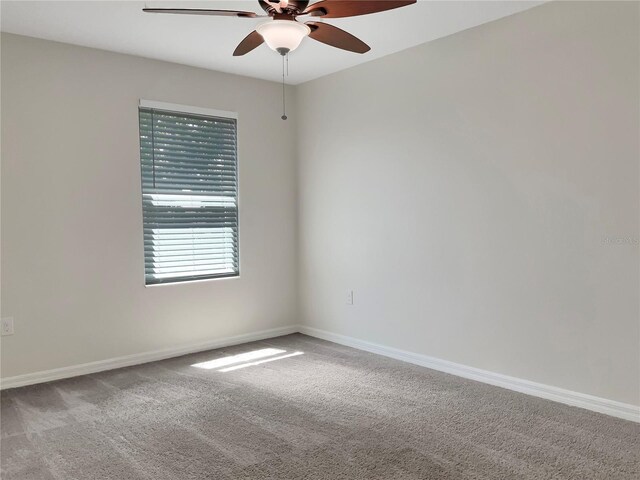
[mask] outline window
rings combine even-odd
[[[141,101],[139,111],[145,270],[146,285],[212,278],[235,276],[239,275],[237,176],[237,125],[233,114],[152,102]]]

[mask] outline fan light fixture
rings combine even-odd
[[[257,27],[256,31],[262,36],[264,40],[270,48],[284,56],[291,51],[295,50],[300,44],[304,37],[308,36],[311,31],[310,27],[304,24],[289,20],[272,20]]]
[[[250,19],[270,17],[272,20],[260,25],[243,39],[233,52],[233,56],[243,56],[266,42],[268,46],[282,56],[282,78],[283,120],[287,119],[285,111],[285,62],[288,62],[288,53],[298,48],[303,39],[307,37],[330,46],[361,54],[368,52],[371,48],[361,40],[345,31],[326,23],[311,20],[299,24],[296,17],[306,15],[330,19],[365,15],[395,9],[416,3],[418,0],[349,0],[345,1],[327,0],[259,0],[259,5],[266,15],[259,15],[251,11],[225,10],[194,8],[144,8],[143,12],[158,13],[200,15],[246,18]]]

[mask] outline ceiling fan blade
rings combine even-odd
[[[263,37],[254,30],[241,41],[234,51],[233,56],[241,56],[251,51],[262,44],[264,41]]]
[[[310,38],[334,47],[353,52],[363,54],[371,49],[368,45],[353,35],[332,25],[324,23],[310,21],[305,24],[311,28]]]
[[[304,14],[308,14],[314,16],[322,16],[325,18],[338,18],[356,16],[369,14],[389,10],[406,6],[416,3],[416,0],[321,0],[311,5],[305,9]]]
[[[144,8],[143,11],[147,13],[159,13],[180,14],[197,15],[220,16],[238,17],[247,18],[257,18],[258,16],[256,13],[243,11],[221,10],[200,9],[178,8]]]

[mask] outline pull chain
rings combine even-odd
[[[283,114],[281,117],[282,120],[287,120],[286,110],[285,95],[285,55],[282,55],[282,92],[283,110]],[[286,55],[287,57],[287,74],[288,72],[288,55]]]

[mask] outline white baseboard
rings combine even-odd
[[[496,373],[471,367],[424,355],[393,348],[322,330],[307,326],[300,326],[299,331],[304,334],[336,343],[440,371],[542,398],[636,422],[640,422],[640,407],[594,396]]]
[[[298,326],[286,326],[257,332],[222,338],[154,351],[118,357],[99,361],[42,371],[0,379],[0,389],[6,389],[29,385],[88,374],[140,364],[151,362],[192,353],[250,342],[299,332]]]
[[[105,371],[223,347],[281,336],[298,332],[314,337],[451,374],[546,399],[640,423],[640,407],[594,396],[479,369],[432,357],[389,347],[303,325],[298,326],[294,325],[223,338],[166,349],[125,356],[77,365],[10,377],[0,379],[0,389],[12,388]]]

